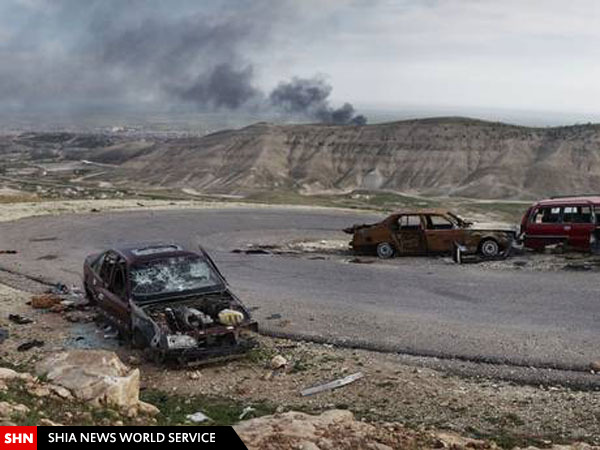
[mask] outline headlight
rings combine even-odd
[[[180,334],[173,335],[167,335],[167,342],[168,348],[177,349],[185,348],[189,348],[197,346],[197,340],[191,336]]]

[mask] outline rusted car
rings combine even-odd
[[[389,216],[380,222],[372,224],[355,225],[343,230],[353,236],[350,245],[354,252],[360,254],[376,254],[381,258],[390,258],[395,255],[421,255],[447,253],[452,251],[453,245],[458,245],[465,254],[477,254],[489,258],[498,256],[510,249],[515,239],[517,232],[516,228],[508,225],[476,223],[470,222],[449,211],[441,209],[418,209],[399,211]]]
[[[131,341],[134,347],[145,349],[155,360],[163,362],[172,361],[188,364],[223,357],[229,357],[243,353],[256,344],[251,334],[259,328],[245,306],[229,289],[226,281],[208,254],[202,249],[197,252],[185,250],[180,245],[162,244],[156,245],[111,249],[99,254],[87,256],[84,263],[84,284],[86,293],[91,302],[96,304],[102,316],[119,330],[120,334]]]

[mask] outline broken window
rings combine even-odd
[[[99,276],[105,283],[109,283],[111,279],[112,270],[115,263],[115,259],[114,255],[106,254],[103,260],[102,267],[101,265]]]
[[[563,216],[563,223],[591,223],[592,219],[592,214],[590,206],[570,206],[564,207]]]
[[[158,295],[216,288],[222,285],[222,281],[206,261],[200,258],[188,257],[172,257],[134,266],[131,270],[132,292],[133,296],[147,296]]]
[[[537,209],[532,217],[532,222],[537,224],[554,223],[559,223],[561,214],[561,207],[542,207]]]
[[[126,284],[125,277],[125,273],[123,265],[119,264],[120,265],[116,265],[113,274],[112,281],[109,287],[109,290],[116,295],[121,297],[125,295],[125,290]]]
[[[427,224],[428,229],[435,230],[448,230],[453,229],[453,223],[445,217],[437,215],[427,216]]]
[[[420,216],[416,215],[407,215],[401,216],[398,220],[398,225],[400,230],[417,230],[421,228],[421,221]]]

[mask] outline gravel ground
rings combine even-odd
[[[116,350],[124,361],[140,367],[142,374],[142,388],[160,390],[179,395],[214,395],[253,403],[264,402],[277,406],[279,411],[295,410],[317,412],[333,408],[349,409],[359,417],[373,422],[384,421],[400,422],[411,428],[449,430],[474,438],[489,437],[504,446],[582,441],[600,445],[600,393],[593,391],[581,391],[555,386],[534,387],[482,378],[475,379],[449,375],[439,371],[407,364],[399,355],[338,348],[328,345],[260,337],[261,346],[246,358],[222,364],[186,370],[167,369],[144,363],[141,355],[119,344],[115,339],[103,339],[103,332],[94,324],[71,323],[65,320],[64,315],[31,308],[28,304],[30,293],[0,285],[0,327],[10,333],[1,347],[0,357],[3,362],[27,369],[46,353],[76,346],[102,347]],[[306,397],[299,395],[302,389],[361,371],[365,377],[337,390]],[[44,346],[23,352],[16,351],[16,346],[33,339],[44,340]],[[8,320],[8,315],[14,313],[33,319],[35,323],[19,325]],[[282,355],[288,363],[282,369],[271,370],[271,360],[276,355]]]

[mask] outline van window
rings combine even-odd
[[[591,206],[565,206],[563,213],[563,223],[590,223],[592,220]]]
[[[541,207],[536,210],[532,217],[531,222],[537,224],[552,223],[559,223],[561,214],[561,207]]]

